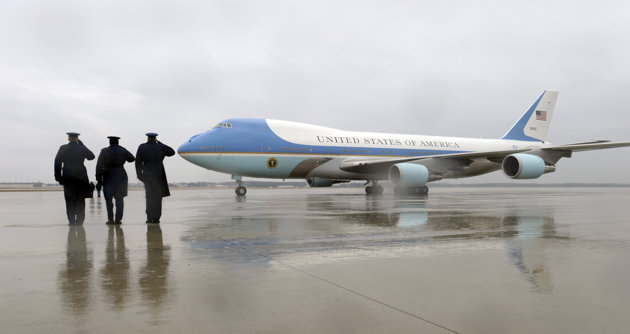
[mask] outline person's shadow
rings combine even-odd
[[[121,226],[116,225],[114,226],[109,226],[105,255],[105,262],[100,272],[101,280],[101,285],[104,292],[104,298],[112,305],[114,309],[122,310],[129,295],[129,267],[130,267],[128,255],[125,246],[124,233]]]
[[[168,280],[170,257],[170,250],[168,246],[164,247],[161,227],[156,224],[147,224],[147,233],[146,237],[147,243],[147,254],[146,265],[140,271],[139,285],[142,297],[143,303],[153,309],[159,309],[165,302],[168,295]]]
[[[91,270],[93,266],[92,255],[87,249],[85,227],[80,226],[69,226],[67,241],[66,263],[60,270],[58,274],[58,287],[61,293],[64,308],[71,311],[76,315],[85,314],[88,308],[90,297]]]

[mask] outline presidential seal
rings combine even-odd
[[[267,164],[268,168],[273,169],[277,167],[278,165],[278,160],[275,158],[270,158],[267,160]]]

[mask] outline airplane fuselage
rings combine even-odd
[[[339,165],[357,159],[382,159],[422,157],[450,154],[509,150],[530,149],[548,145],[540,142],[494,139],[481,139],[347,131],[301,123],[266,119],[230,119],[220,123],[214,128],[208,131],[194,136],[179,147],[179,154],[192,163],[211,170],[234,175],[253,177],[285,179],[298,178],[302,179],[317,178],[335,180],[380,180],[387,179],[387,173],[383,171],[375,171],[369,175],[344,171]],[[458,178],[479,175],[501,169],[500,162],[494,162],[487,159],[475,159],[464,168],[442,168],[451,162],[447,159],[427,159],[422,162],[430,170],[449,170],[438,178]]]
[[[288,179],[306,179],[311,187],[327,187],[336,183],[354,180],[366,180],[370,185],[365,188],[367,194],[383,194],[383,188],[378,181],[388,179],[394,186],[394,193],[401,194],[426,195],[428,191],[427,183],[441,179],[470,177],[500,170],[510,179],[535,179],[556,170],[556,163],[562,158],[571,157],[574,152],[626,147],[630,146],[630,142],[613,142],[601,140],[562,145],[552,145],[546,141],[558,94],[554,91],[544,91],[501,139],[481,139],[347,131],[296,122],[248,118],[237,118],[224,121],[208,131],[194,136],[179,147],[179,154],[185,159],[204,168],[233,175],[238,185],[234,192],[241,197],[247,193],[242,181],[242,176],[265,178]]]

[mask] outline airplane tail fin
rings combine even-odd
[[[558,95],[558,92],[554,91],[545,91],[501,139],[511,140],[534,141],[544,142],[546,139]]]

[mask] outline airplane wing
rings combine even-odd
[[[551,146],[539,148],[529,148],[512,150],[458,153],[400,158],[348,159],[340,164],[339,168],[347,172],[362,173],[373,173],[385,170],[394,164],[432,159],[445,159],[459,161],[466,165],[470,163],[474,159],[486,159],[493,162],[500,163],[507,155],[535,150],[540,150],[558,154],[558,157],[563,156],[568,157],[572,152],[594,150],[614,148],[630,146],[630,142],[612,142],[604,140],[562,145]]]
[[[630,142],[612,142],[605,140],[596,141],[581,143],[554,146],[542,148],[542,150],[547,151],[563,151],[570,152],[583,151],[594,150],[615,148],[624,147],[630,146]]]
[[[499,162],[505,157],[511,154],[523,152],[532,150],[528,148],[529,149],[524,149],[497,151],[475,152],[471,152],[447,154],[422,156],[418,156],[406,158],[387,158],[381,159],[377,158],[371,159],[349,159],[341,163],[339,167],[341,169],[348,172],[363,173],[372,173],[384,170],[395,164],[407,162],[418,161],[429,159],[450,159],[470,162],[474,159],[486,158],[491,161]]]

